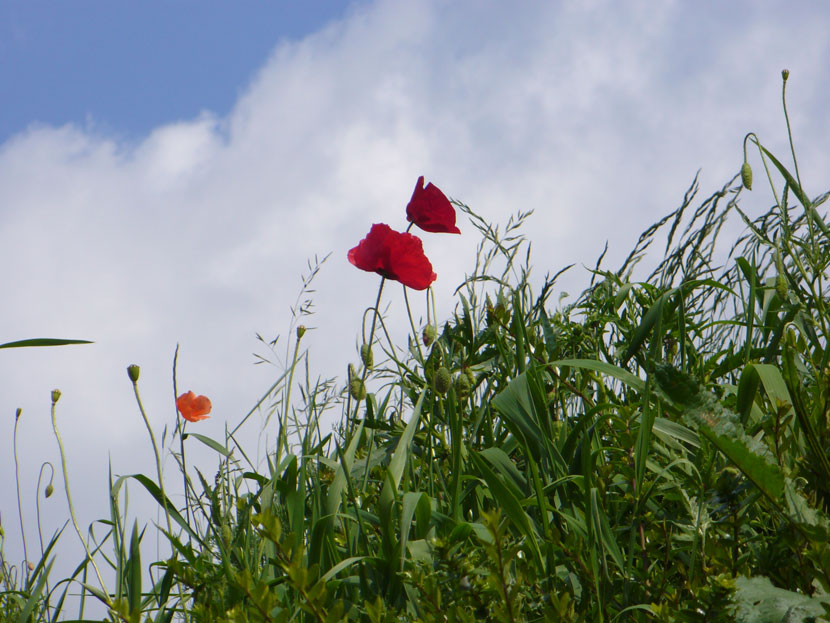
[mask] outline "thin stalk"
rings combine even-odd
[[[24,552],[24,568],[28,585],[29,570],[28,566],[29,560],[27,552],[27,546],[23,519],[22,514],[22,507],[20,491],[19,463],[17,449],[17,437],[18,425],[22,412],[19,407],[16,411],[13,435],[13,449],[15,468],[16,492],[20,526],[21,533]]]
[[[36,499],[36,509],[38,533],[40,546],[41,560],[43,559],[44,553],[40,507],[39,501],[40,499],[39,493],[41,489],[41,481],[44,468],[48,466],[51,471],[49,483],[44,491],[45,497],[49,497],[53,490],[52,481],[54,477],[54,468],[51,462],[46,462],[41,465],[38,479]],[[47,609],[50,593],[48,578],[46,579],[45,593],[47,602]]]
[[[183,422],[178,415],[178,410],[176,410],[176,430],[179,434],[180,445],[181,467],[183,482],[183,489],[185,501],[186,518],[189,526],[190,522],[190,501],[188,493],[188,482],[186,470],[186,463],[184,441],[184,429],[186,425],[186,421]],[[174,404],[178,397],[177,380],[177,361],[179,349],[179,344],[177,344],[174,354],[173,365],[173,394]]]
[[[52,390],[51,420],[54,434],[58,444],[61,458],[62,473],[63,473],[66,497],[73,526],[79,538],[87,556],[87,560],[91,563],[93,567],[102,590],[106,605],[112,609],[113,605],[109,597],[109,592],[104,583],[102,576],[85,540],[78,524],[71,497],[64,449],[61,437],[58,430],[56,419],[56,404],[59,399],[61,394],[59,390]]]
[[[288,448],[287,439],[285,431],[288,420],[290,409],[290,401],[294,372],[297,363],[299,348],[301,338],[298,334],[295,344],[287,385],[285,389],[285,398],[283,404],[283,417],[280,424],[280,429],[278,437],[276,452],[276,463],[279,464],[280,460],[282,446],[288,455]]]
[[[162,504],[165,515],[168,531],[172,535],[172,528],[163,480],[160,456],[156,440],[141,400],[137,385],[137,375],[135,379],[131,376],[134,393],[140,413],[147,429],[151,440],[155,459],[160,490],[162,497]]]

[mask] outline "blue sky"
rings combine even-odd
[[[334,19],[342,18],[355,3],[346,0],[280,1],[269,2],[242,0],[230,3],[213,0],[127,1],[74,0],[65,3],[46,0],[1,0],[0,11],[0,142],[34,122],[54,125],[91,123],[98,130],[136,139],[154,127],[173,120],[192,118],[207,108],[222,116],[227,113],[280,39],[300,39]]]
[[[105,514],[108,460],[115,474],[152,472],[153,458],[124,368],[139,363],[143,401],[156,431],[171,427],[176,417],[170,380],[173,352],[179,343],[178,388],[211,396],[215,410],[197,429],[217,439],[240,419],[280,373],[272,366],[254,366],[253,352],[265,354],[254,336],[286,335],[308,258],[332,254],[314,281],[316,314],[306,320],[311,374],[341,377],[356,354],[362,312],[373,303],[379,280],[348,265],[346,254],[378,221],[403,230],[405,205],[420,174],[495,224],[519,210],[535,210],[526,232],[532,242],[535,280],[575,262],[552,299],[580,292],[607,240],[609,266],[620,263],[643,230],[677,206],[698,169],[703,197],[718,189],[741,169],[743,136],[751,131],[784,160],[788,154],[781,104],[780,71],[789,67],[789,108],[806,191],[812,196],[830,188],[830,72],[830,3],[754,1],[504,2],[497,0],[372,0],[349,6],[341,3],[52,2],[0,0],[0,266],[0,342],[40,336],[91,339],[90,347],[0,351],[0,418],[7,413],[6,445],[0,452],[0,474],[13,469],[8,441],[15,408],[23,408],[19,439],[27,521],[32,524],[34,476],[44,460],[58,460],[49,425],[49,392],[62,389],[59,415],[82,526]],[[478,237],[462,218],[460,237],[424,236],[424,247],[439,277],[432,287],[440,314],[447,315],[455,304],[452,292],[472,268]],[[741,205],[750,215],[766,209],[772,200],[756,153],[750,153],[757,184]],[[384,289],[393,335],[407,334],[400,289]],[[10,480],[0,479],[0,509],[6,527],[17,513]],[[255,420],[248,437],[260,460],[272,431],[260,433]],[[47,534],[66,516],[61,496],[52,496]],[[192,454],[210,474],[216,458]],[[423,315],[423,298],[412,297],[417,322]]]

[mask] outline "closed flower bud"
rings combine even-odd
[[[752,171],[749,163],[745,161],[741,168],[741,178],[743,186],[748,190],[752,190]]]
[[[306,327],[303,325],[298,325],[296,328],[296,336],[298,341],[303,337],[306,332]]]
[[[56,404],[59,400],[61,396],[61,392],[59,389],[56,389],[52,390],[51,395],[52,405]]]
[[[783,69],[781,73],[782,77],[782,79],[786,82],[789,76],[789,70],[787,69]]]
[[[439,394],[443,395],[448,392],[452,384],[452,377],[450,371],[442,365],[435,373],[433,384],[435,391]]]
[[[227,546],[231,541],[232,537],[232,533],[231,529],[227,524],[223,524],[221,528],[222,542]]]
[[[127,367],[128,376],[131,382],[135,383],[138,381],[140,374],[140,366],[133,364]]]
[[[431,346],[434,342],[437,336],[437,331],[434,325],[428,325],[424,328],[422,337],[424,345],[427,347]]]
[[[54,492],[54,488],[51,483],[45,488],[44,494],[45,498],[49,498],[53,493]]]
[[[360,353],[361,359],[365,367],[369,370],[371,370],[373,366],[373,353],[371,347],[367,344],[363,344],[360,349]]]
[[[20,418],[22,414],[22,410],[21,408],[17,408],[15,418],[16,420]]]
[[[460,400],[464,400],[469,397],[471,390],[471,383],[468,376],[464,373],[459,374],[455,381],[455,388],[456,394]]]
[[[786,278],[782,274],[778,274],[776,278],[775,285],[776,292],[781,300],[787,299],[786,298],[788,290],[788,286]]]
[[[366,396],[366,391],[365,386],[362,380],[358,377],[353,377],[349,383],[349,391],[351,396],[356,400],[363,400]]]

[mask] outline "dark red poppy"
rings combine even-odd
[[[431,183],[424,187],[424,176],[418,178],[411,200],[407,206],[407,220],[413,223],[425,231],[436,233],[452,233],[461,234],[460,230],[456,226],[456,212],[443,192]]]
[[[424,290],[437,278],[428,259],[424,254],[421,240],[412,234],[396,232],[384,224],[373,224],[369,233],[359,244],[348,252],[348,260],[355,266],[363,270],[377,273],[387,278],[396,280],[409,287],[418,290]]]
[[[207,413],[210,413],[212,407],[211,402],[207,397],[202,395],[197,396],[191,391],[179,396],[176,402],[177,407],[183,418],[191,422],[196,422],[208,418]]]

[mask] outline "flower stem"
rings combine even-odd
[[[149,434],[153,449],[156,464],[159,486],[161,492],[162,502],[168,529],[168,533],[172,534],[172,529],[166,495],[163,482],[161,460],[156,440],[141,400],[137,385],[137,380],[132,380],[133,388],[138,407]]]
[[[109,591],[107,590],[100,572],[79,527],[71,498],[66,462],[66,458],[61,437],[58,430],[56,419],[56,404],[60,394],[56,389],[52,393],[51,420],[54,434],[58,444],[61,458],[61,464],[64,481],[66,497],[73,526],[79,538],[87,556],[87,560],[91,563],[94,569],[107,606],[112,608],[113,604],[109,597]]]
[[[19,465],[17,449],[17,435],[18,425],[22,411],[19,407],[16,411],[13,435],[13,449],[15,468],[15,473],[17,500],[22,541],[24,553],[24,569],[28,581],[29,576],[27,546],[23,519],[22,514],[22,507],[20,491]]]

